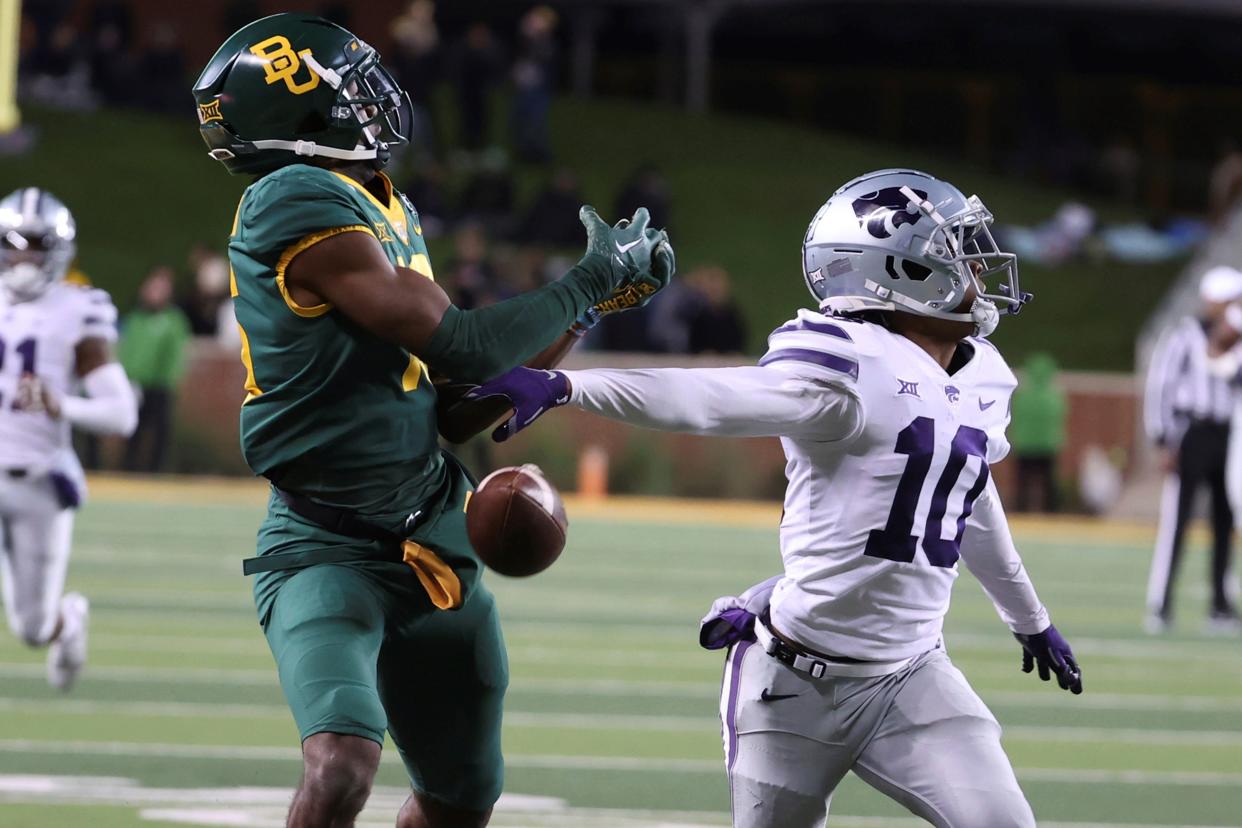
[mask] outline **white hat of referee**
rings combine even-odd
[[[1222,303],[1231,302],[1242,298],[1242,272],[1232,267],[1222,265],[1211,268],[1205,272],[1200,281],[1199,292],[1201,300],[1208,303]]]

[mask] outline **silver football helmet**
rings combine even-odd
[[[76,253],[76,225],[68,208],[58,199],[46,191],[33,187],[28,187],[13,192],[0,201],[0,287],[12,302],[30,301],[44,294],[52,285],[65,277]]]
[[[921,171],[892,169],[868,173],[840,187],[819,210],[808,228],[803,247],[803,271],[806,283],[825,313],[841,314],[871,310],[899,310],[931,317],[975,323],[976,334],[986,336],[996,328],[1001,311],[1014,314],[1032,297],[1020,291],[1015,254],[1000,251],[990,231],[993,217],[977,196],[966,197],[960,190]],[[973,283],[977,296],[968,312],[956,312]],[[986,279],[1000,278],[996,292],[988,292]]]

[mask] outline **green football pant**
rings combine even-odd
[[[362,562],[316,565],[294,572],[280,584],[263,629],[277,664],[281,685],[303,739],[324,732],[361,736],[383,744],[386,729],[399,751],[414,789],[456,807],[484,811],[498,799],[503,781],[501,726],[503,698],[508,680],[507,658],[493,597],[481,583],[470,590],[463,607],[448,611],[434,609],[414,570],[404,563]]]

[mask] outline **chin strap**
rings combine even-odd
[[[975,327],[974,335],[986,337],[996,330],[999,323],[999,310],[994,302],[977,296],[969,312],[961,313],[932,308],[923,303],[891,290],[871,280],[866,280],[864,284],[867,289],[873,292],[893,309],[905,309],[914,314],[953,321],[973,323]]]
[[[380,151],[378,147],[364,148],[357,148],[349,150],[326,146],[303,140],[291,141],[272,139],[249,142],[253,147],[260,150],[274,149],[290,151],[299,156],[312,157],[325,157],[343,160],[366,160],[376,158]]]

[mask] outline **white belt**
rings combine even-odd
[[[868,661],[860,663],[850,663],[815,657],[804,653],[797,648],[777,638],[762,619],[756,621],[754,629],[757,641],[763,651],[774,658],[778,648],[784,647],[794,655],[792,662],[781,660],[786,665],[817,679],[827,677],[878,677],[897,672],[911,663],[915,657],[892,661]]]

